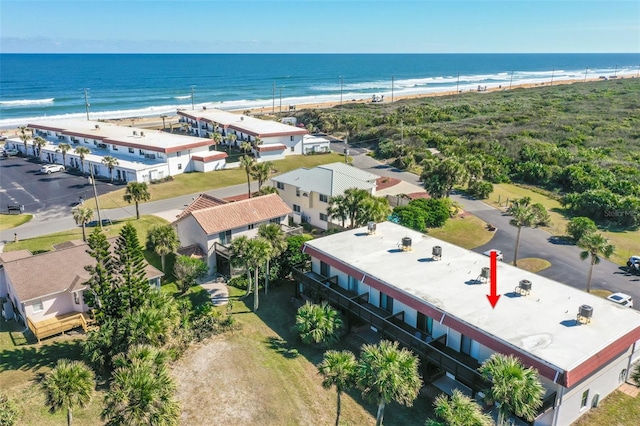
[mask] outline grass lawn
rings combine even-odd
[[[151,200],[158,200],[240,184],[246,183],[246,173],[238,168],[202,173],[195,172],[176,175],[174,181],[149,185],[149,190],[151,194]],[[273,162],[277,173],[282,173],[302,167],[314,167],[322,164],[343,161],[343,155],[331,153],[332,154],[290,156],[284,159]],[[122,200],[126,188],[122,188],[99,197],[100,206],[104,209],[116,208],[129,205]],[[87,200],[90,206],[96,206],[93,200]]]
[[[620,426],[635,426],[640,424],[640,395],[634,398],[619,391],[615,391],[602,401],[598,408],[592,409],[572,425],[575,426],[599,426],[603,425]]]
[[[493,237],[494,233],[490,232],[485,228],[486,223],[475,216],[466,216],[462,217],[458,217],[448,220],[443,227],[437,228],[429,229],[427,233],[434,237],[465,248],[470,249],[481,246],[489,242]]]
[[[29,214],[11,215],[4,214],[0,214],[0,230],[3,230],[13,228],[28,222],[32,219],[33,215]]]
[[[22,240],[16,243],[10,241],[4,248],[5,252],[27,249],[32,253],[39,253],[53,250],[53,245],[72,240],[82,240],[82,229],[79,227],[73,230],[60,232],[30,239]],[[138,232],[138,237],[142,245],[146,244],[147,232],[151,226],[167,224],[167,221],[158,217],[149,215],[141,217],[139,221],[134,218],[121,221],[116,221],[111,225],[104,227],[108,237],[112,237],[117,236],[121,229],[127,222],[131,222]],[[155,266],[160,269],[160,260],[158,257],[156,261],[150,261]],[[87,235],[92,232],[93,228],[87,228]]]
[[[518,262],[518,268],[526,270],[533,273],[536,273],[548,268],[551,266],[550,262],[544,259],[538,258],[524,258],[522,259],[518,259],[517,264]]]
[[[511,184],[498,184],[494,186],[494,190],[487,200],[485,200],[488,204],[498,207],[505,208],[507,201],[528,196],[532,198],[532,203],[541,203],[547,208],[552,221],[552,225],[545,229],[553,235],[558,236],[566,235],[566,226],[569,221],[565,215],[566,211],[558,201],[542,194],[523,187]],[[601,228],[600,232],[616,247],[616,251],[610,260],[620,265],[625,265],[630,256],[640,254],[640,230],[631,231],[629,230],[620,230]]]

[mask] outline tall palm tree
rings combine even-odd
[[[86,224],[90,222],[93,218],[93,211],[91,208],[79,206],[72,210],[73,218],[76,224],[82,226],[83,241],[87,242],[86,233]]]
[[[237,237],[233,240],[230,245],[231,257],[230,261],[232,266],[237,267],[245,267],[247,275],[247,289],[245,297],[251,292],[252,285],[251,272],[248,266],[249,240],[245,235]]]
[[[350,228],[353,228],[357,226],[357,219],[361,214],[361,210],[363,206],[364,201],[370,197],[370,195],[367,191],[363,189],[354,188],[350,188],[345,190],[344,197],[344,201],[347,211],[350,222]]]
[[[345,228],[345,222],[349,214],[344,195],[338,195],[336,196],[330,197],[328,201],[327,214],[331,219],[337,219],[341,220],[341,225],[344,230]]]
[[[540,204],[530,205],[530,198],[526,197],[525,198],[514,200],[511,206],[507,209],[507,213],[513,217],[510,222],[511,226],[516,226],[518,230],[516,239],[513,265],[517,267],[517,263],[521,231],[523,227],[535,227],[539,225],[548,223],[549,217],[544,207]]]
[[[22,142],[23,142],[25,149],[25,156],[28,155],[28,141],[30,140],[30,136],[26,133],[30,130],[25,126],[20,126],[19,129],[20,134],[19,137]]]
[[[295,327],[304,343],[309,344],[313,343],[326,345],[336,341],[339,337],[339,333],[343,323],[338,312],[324,301],[321,305],[307,302],[299,308],[296,314]]]
[[[605,237],[598,233],[591,233],[584,236],[577,242],[577,246],[585,250],[580,253],[580,259],[583,261],[590,256],[590,267],[587,279],[587,284],[586,291],[591,292],[591,285],[593,269],[595,265],[599,264],[601,259],[599,255],[603,255],[607,260],[615,251],[615,246],[611,245]]]
[[[258,230],[258,236],[268,242],[271,248],[270,256],[267,259],[265,277],[265,294],[268,294],[268,290],[270,274],[270,260],[279,256],[287,249],[287,244],[286,237],[280,225],[275,223],[261,224]]]
[[[251,144],[248,142],[245,141],[241,143],[240,148],[243,152],[245,154],[253,148],[252,144]]]
[[[161,257],[162,272],[165,272],[165,261],[166,255],[172,253],[180,247],[180,243],[176,231],[172,225],[169,224],[165,225],[153,226],[149,231],[147,238],[147,247],[152,250]]]
[[[237,135],[233,133],[227,133],[226,137],[227,143],[227,152],[229,152],[229,148],[235,143],[237,139]]]
[[[147,184],[143,182],[128,182],[123,198],[125,202],[129,203],[134,202],[136,210],[136,218],[139,219],[140,218],[139,207],[139,202],[149,201],[151,197]]]
[[[46,375],[42,383],[42,386],[46,396],[46,404],[52,413],[54,413],[62,409],[67,409],[67,425],[71,426],[73,418],[72,411],[74,407],[79,406],[84,409],[92,399],[95,386],[95,380],[93,371],[85,364],[79,361],[70,361],[66,359],[60,359],[50,373]]]
[[[492,383],[491,388],[485,391],[487,402],[499,403],[497,425],[502,426],[508,417],[512,413],[529,421],[533,421],[537,413],[537,409],[542,406],[545,390],[538,380],[538,372],[532,368],[525,368],[518,358],[512,355],[505,355],[496,353],[483,363],[479,370],[483,377]]]
[[[270,258],[272,248],[268,242],[262,238],[255,238],[250,240],[249,239],[247,254],[247,263],[254,271],[254,311],[257,311],[259,306],[259,268]]]
[[[214,131],[210,134],[210,138],[211,138],[213,143],[214,149],[215,150],[217,146],[222,140],[222,135],[216,131]]]
[[[335,386],[337,397],[336,420],[335,425],[338,426],[341,412],[341,394],[356,384],[357,361],[353,353],[349,351],[329,351],[325,352],[323,360],[318,366],[319,373],[323,376],[322,384],[325,390]]]
[[[266,162],[255,164],[252,171],[252,175],[258,182],[258,192],[261,189],[264,182],[269,179],[270,174],[274,168],[273,162],[267,161]]]
[[[113,171],[116,166],[120,164],[119,163],[118,159],[112,156],[104,156],[101,162],[109,169],[111,183],[113,183]]]
[[[364,199],[358,211],[358,214],[356,226],[362,226],[371,221],[377,222],[377,223],[385,221],[392,212],[392,210],[387,199],[382,197],[369,196],[368,198]]]
[[[87,154],[88,155],[91,151],[86,147],[80,146],[76,148],[75,147],[74,153],[78,155],[80,159],[81,165],[81,169],[83,176],[85,173],[84,164],[84,160]]]
[[[260,196],[272,194],[279,194],[279,192],[276,187],[270,186],[263,186],[260,190],[253,194],[255,197]]]
[[[244,170],[247,176],[248,194],[248,198],[251,198],[251,190],[250,181],[251,177],[255,164],[255,159],[246,155],[245,155],[240,158],[240,169]]]
[[[58,146],[58,151],[59,149],[62,154],[63,158],[63,166],[67,167],[66,160],[66,153],[71,150],[71,145],[70,145],[67,143],[60,143]]]
[[[362,346],[362,351],[358,366],[358,382],[364,396],[370,396],[376,399],[378,406],[376,421],[376,426],[382,425],[386,403],[394,401],[407,406],[411,406],[417,397],[422,384],[418,371],[419,360],[411,351],[405,348],[400,348],[398,342],[392,342],[384,340],[376,345],[366,344]]]
[[[39,157],[39,158],[42,162],[41,154],[42,156],[42,149],[47,143],[47,141],[43,138],[39,136],[37,136],[34,140],[33,146],[35,152],[37,148],[37,155],[34,151],[34,155]]]
[[[483,413],[481,408],[475,401],[455,388],[451,397],[445,394],[441,394],[435,398],[433,405],[434,407],[434,413],[442,422],[434,420],[428,420],[425,426],[438,426],[442,425],[455,426],[490,426],[494,425],[493,419],[488,415]]]

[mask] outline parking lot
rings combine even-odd
[[[49,174],[40,174],[40,168],[44,165],[34,158],[10,157],[0,159],[0,212],[6,213],[9,205],[24,205],[24,213],[40,215],[45,214],[49,215],[69,214],[69,209],[78,204],[81,198],[85,199],[93,197],[93,189],[88,178],[66,172],[57,172]],[[103,194],[118,188],[118,186],[98,181],[96,187],[99,194]]]

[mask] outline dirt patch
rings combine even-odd
[[[381,177],[377,179],[376,180],[376,191],[380,191],[387,188],[394,186],[401,182],[401,180],[399,179],[388,177]]]

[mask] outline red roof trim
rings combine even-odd
[[[219,152],[214,154],[206,156],[198,156],[194,155],[193,154],[192,159],[196,161],[209,162],[226,158],[228,157],[228,154],[223,152]]]
[[[64,131],[64,129],[62,128],[49,126],[33,124],[29,124],[28,123],[27,128],[34,129],[43,130],[47,130],[59,132]]]
[[[282,144],[269,144],[267,145],[260,145],[256,148],[259,152],[278,151],[283,151],[287,149],[287,146]]]

